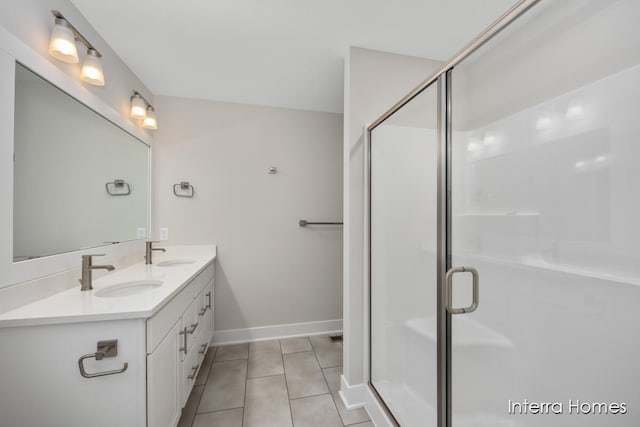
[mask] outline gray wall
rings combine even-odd
[[[300,228],[298,219],[342,221],[342,115],[334,114],[167,97],[155,97],[162,125],[156,136],[154,169],[161,172],[155,176],[155,232],[161,227],[169,228],[169,244],[214,243],[218,245],[215,310],[216,331],[342,319],[342,227]],[[181,181],[189,181],[196,188],[194,199],[174,197],[171,186]],[[277,174],[267,174],[270,166],[277,167]]]
[[[364,126],[372,122],[416,86],[441,66],[441,62],[422,58],[411,57],[352,47],[349,51],[346,59],[345,82],[344,173],[345,234],[344,243],[344,329],[345,336],[344,359],[344,377],[351,386],[364,383],[365,335],[368,330],[364,322],[364,277],[363,273],[364,251],[363,219],[364,211]]]

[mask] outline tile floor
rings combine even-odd
[[[178,427],[375,427],[364,409],[347,410],[338,395],[340,376],[342,372],[342,342],[332,343],[328,336],[317,336],[266,341],[248,344],[230,345],[209,349],[189,400],[183,411]]]

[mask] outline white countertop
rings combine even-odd
[[[62,292],[2,314],[0,314],[0,327],[10,327],[95,321],[149,318],[161,308],[207,265],[216,258],[216,245],[199,245],[197,246],[166,246],[167,252],[153,251],[153,265],[146,265],[142,262],[123,269],[111,272],[100,278],[93,281],[93,291],[80,291],[80,284]],[[162,280],[163,286],[137,294],[119,297],[95,297],[95,291],[120,283],[138,280]],[[183,264],[164,267],[156,265],[164,260],[190,259],[196,261],[190,264]]]

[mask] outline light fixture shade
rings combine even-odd
[[[78,63],[79,61],[78,53],[74,35],[68,22],[64,19],[60,18],[56,18],[50,41],[49,50],[49,54],[60,61],[67,63]]]
[[[101,59],[97,51],[92,48],[88,48],[87,55],[83,63],[81,73],[81,80],[87,83],[98,86],[104,86],[105,82]]]
[[[155,130],[157,129],[157,120],[154,109],[151,105],[147,108],[146,115],[143,122],[143,127],[148,129]]]
[[[130,114],[132,118],[138,119],[142,119],[146,118],[147,106],[145,101],[140,95],[136,93],[131,99],[131,109]]]

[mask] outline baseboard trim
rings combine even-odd
[[[389,417],[384,409],[374,395],[372,391],[367,384],[350,385],[342,374],[341,377],[341,387],[339,394],[348,410],[352,409],[364,407],[369,415],[376,427],[395,427],[396,425]]]
[[[341,385],[339,393],[344,403],[346,408],[350,410],[353,409],[360,408],[365,406],[364,392],[366,387],[364,384],[360,384],[353,386],[349,385],[344,375],[340,375],[340,381]]]
[[[251,342],[273,339],[289,338],[293,337],[315,335],[333,333],[341,333],[343,328],[343,323],[342,319],[291,324],[278,325],[240,329],[222,330],[215,331],[212,343],[215,346]]]

